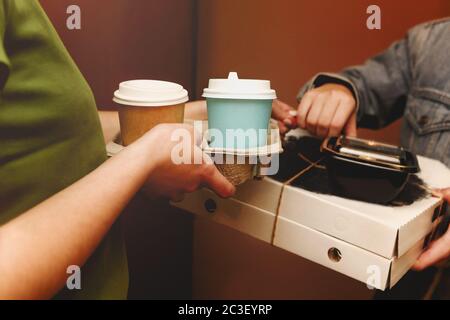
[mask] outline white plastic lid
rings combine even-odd
[[[261,80],[239,79],[237,72],[230,72],[228,79],[211,79],[209,82],[209,87],[204,90],[203,97],[208,98],[231,99],[269,100],[276,99],[276,91],[271,89],[271,81]]]
[[[113,101],[122,105],[148,107],[155,107],[175,105],[187,102],[189,100],[188,93],[182,86],[175,83],[152,80],[133,80],[120,83],[119,88],[114,94]]]

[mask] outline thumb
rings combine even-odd
[[[211,166],[212,170],[211,171],[212,173],[206,176],[204,183],[213,191],[221,197],[226,198],[230,197],[234,194],[236,190],[234,185],[229,182],[219,171],[215,166],[213,160],[207,155],[203,153],[203,160],[206,165]]]
[[[208,187],[218,195],[223,198],[227,198],[232,196],[235,192],[236,191],[235,186],[228,181],[218,170],[218,169],[214,167],[214,170],[212,174],[207,176],[205,181]]]
[[[345,129],[344,131],[347,136],[352,137],[357,137],[357,125],[356,116],[356,112],[354,112],[349,119],[345,127]]]

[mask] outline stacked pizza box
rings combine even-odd
[[[187,196],[183,202],[173,204],[179,208],[227,226],[283,249],[367,284],[382,291],[393,287],[409,270],[435,234],[445,210],[443,200],[430,196],[424,197],[410,204],[395,206],[378,205],[342,198],[328,194],[308,191],[295,181],[303,178],[299,172],[302,168],[291,168],[289,164],[281,161],[281,173],[277,177],[251,181],[239,187],[235,196],[231,199],[226,200],[205,189]],[[419,156],[421,171],[419,176],[429,188],[445,188],[450,182],[450,170],[440,162]]]

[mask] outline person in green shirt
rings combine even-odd
[[[185,125],[160,125],[113,158],[107,161],[104,139],[92,92],[65,48],[37,0],[0,0],[0,145],[0,299],[127,299],[128,273],[126,254],[117,219],[134,194],[144,186],[159,196],[176,197],[183,193],[193,191],[201,185],[207,185],[221,196],[228,197],[234,193],[234,188],[209,161],[196,165],[174,165],[170,157],[173,146],[171,135],[175,129],[184,129],[193,134],[193,128]],[[66,289],[67,267],[81,266],[82,290]],[[193,157],[206,157],[192,140]]]

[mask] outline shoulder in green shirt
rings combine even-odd
[[[4,224],[82,178],[96,168],[106,160],[106,153],[95,103],[91,90],[65,48],[37,0],[0,0],[0,110],[0,225]],[[57,298],[80,299],[123,299],[127,297],[128,283],[128,270],[125,250],[120,229],[116,224],[81,271],[82,288],[79,292],[63,289]]]

